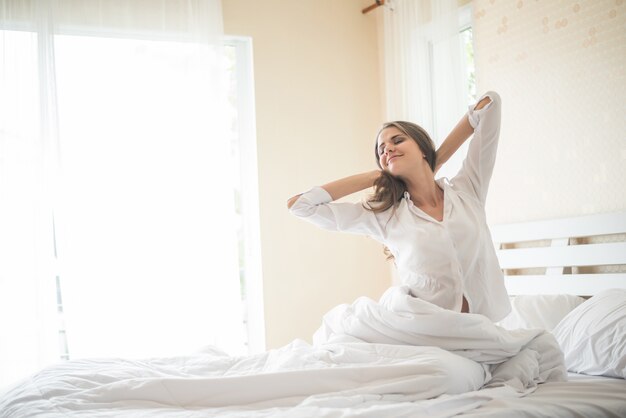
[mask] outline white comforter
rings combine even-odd
[[[507,331],[492,324],[487,318],[480,315],[451,312],[410,296],[406,287],[395,287],[388,290],[378,303],[363,297],[351,305],[341,305],[329,312],[314,337],[313,346],[299,339],[279,349],[244,357],[231,357],[213,347],[191,356],[134,361],[118,359],[93,359],[64,362],[44,370],[0,396],[0,417],[190,417],[230,416],[235,417],[393,417],[412,416],[446,417],[476,408],[496,396],[522,396],[532,391],[539,382],[566,379],[562,353],[552,335],[541,330]]]

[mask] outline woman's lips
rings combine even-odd
[[[400,156],[396,155],[393,155],[395,156],[390,157],[387,162],[388,164],[394,159]]]

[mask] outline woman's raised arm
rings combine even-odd
[[[471,135],[474,131],[468,120],[467,112],[457,124],[446,138],[437,151],[435,174],[439,169],[460,147]],[[488,97],[484,97],[475,107],[475,111],[481,109],[488,104],[492,100]]]
[[[362,173],[361,173],[336,180],[321,186],[324,189],[329,193],[334,201],[343,197],[357,192],[373,186],[374,181],[380,176],[380,170],[374,170]],[[297,200],[301,195],[299,194],[290,198],[287,203],[289,209]]]

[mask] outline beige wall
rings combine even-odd
[[[539,219],[626,210],[626,0],[552,1],[513,1],[473,0],[473,20],[477,82],[477,92],[493,89],[499,92],[503,100],[502,127],[498,158],[492,181],[487,207],[488,220],[495,223]]]
[[[375,167],[371,154],[371,142],[383,115],[376,25],[380,13],[360,14],[360,9],[373,2],[369,0],[272,0],[261,2],[245,0],[223,0],[224,24],[226,34],[252,36],[254,59],[265,315],[268,348],[277,347],[296,338],[310,339],[325,312],[338,303],[349,302],[362,295],[377,298],[389,284],[391,274],[380,245],[366,238],[324,231],[288,215],[285,203],[288,197],[318,184]],[[500,148],[487,206],[489,221],[494,223],[538,219],[626,209],[626,119],[623,114],[626,95],[626,59],[625,2],[621,0],[557,1],[528,1],[474,0],[472,4],[478,92],[494,89],[503,97],[503,115]]]
[[[361,15],[360,9],[373,1],[337,0],[223,0],[224,27],[226,34],[251,36],[253,41],[258,153],[261,232],[267,347],[274,348],[297,338],[310,339],[327,310],[340,303],[349,303],[361,295],[378,298],[390,282],[389,268],[385,261],[381,245],[365,237],[323,231],[288,214],[286,202],[290,196],[331,180],[375,168],[371,150],[377,128],[383,122],[378,68],[376,14]]]

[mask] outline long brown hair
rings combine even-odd
[[[416,124],[404,121],[393,121],[383,124],[376,136],[376,140],[374,146],[374,150],[376,162],[381,171],[381,175],[376,179],[373,185],[374,189],[374,193],[366,201],[363,207],[375,213],[383,212],[393,207],[389,220],[393,217],[401,199],[407,190],[406,183],[401,179],[382,169],[379,159],[378,148],[378,137],[383,130],[390,127],[395,127],[408,137],[414,140],[424,155],[430,167],[434,172],[436,164],[436,149],[433,141],[425,130]],[[387,247],[385,245],[384,252],[389,260],[394,258]]]

